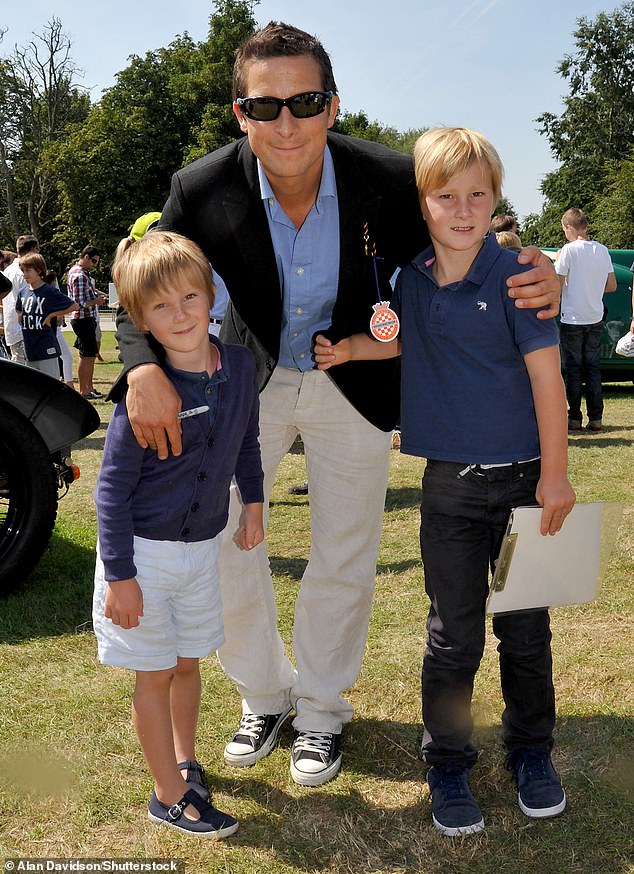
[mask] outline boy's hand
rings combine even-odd
[[[139,619],[143,614],[143,595],[135,577],[131,579],[109,582],[105,600],[104,616],[112,620],[113,624],[128,629],[139,626]]]
[[[343,339],[334,345],[327,338],[322,335],[317,335],[315,339],[314,354],[314,359],[317,364],[317,369],[322,370],[327,370],[332,366],[344,363],[351,359],[352,351],[350,338]]]
[[[254,548],[264,540],[263,515],[263,503],[246,504],[240,518],[240,526],[234,536],[234,542],[242,549],[248,551]]]
[[[536,500],[543,509],[541,516],[540,533],[544,535],[554,535],[560,530],[565,519],[574,506],[576,499],[575,493],[566,477],[553,479],[541,476],[536,491]]]
[[[518,263],[534,265],[532,269],[523,273],[511,276],[506,280],[509,287],[509,296],[516,299],[515,305],[520,308],[536,308],[548,306],[548,310],[541,310],[536,314],[538,319],[547,319],[555,317],[559,311],[561,293],[560,282],[550,259],[535,246],[522,248],[518,256]]]
[[[182,406],[181,400],[170,381],[159,366],[154,364],[142,364],[133,369],[127,374],[128,388],[126,405],[131,426],[137,441],[141,447],[156,449],[159,459],[167,459],[170,445],[174,456],[179,456],[182,451],[181,430],[179,422],[176,417]]]

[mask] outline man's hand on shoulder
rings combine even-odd
[[[549,309],[541,310],[536,314],[538,319],[549,319],[558,315],[561,295],[560,281],[555,272],[551,259],[535,246],[522,248],[518,256],[518,264],[532,264],[532,269],[512,276],[507,279],[508,291],[509,296],[515,299],[515,305],[519,308],[538,308],[547,306]]]
[[[181,399],[168,378],[160,367],[154,364],[141,364],[127,373],[128,389],[126,404],[129,420],[137,441],[141,447],[156,449],[159,459],[167,459],[171,445],[172,454],[178,456],[182,451],[181,430],[177,415],[181,409]]]

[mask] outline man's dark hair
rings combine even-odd
[[[39,241],[34,235],[22,235],[17,238],[16,243],[16,249],[18,256],[25,255],[39,248]]]
[[[82,249],[81,254],[82,258],[86,256],[92,257],[96,257],[101,255],[100,251],[96,247],[91,245],[87,245]]]
[[[251,36],[237,49],[233,73],[233,99],[250,96],[246,93],[249,66],[251,62],[268,58],[305,55],[313,57],[321,70],[323,90],[336,93],[337,89],[329,56],[320,41],[315,37],[295,27],[282,22],[271,21],[263,28],[257,31]]]
[[[490,224],[490,231],[497,233],[507,231],[515,232],[515,230],[518,226],[517,219],[511,215],[494,215]]]

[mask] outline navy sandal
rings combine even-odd
[[[154,791],[152,793],[148,809],[148,818],[156,824],[165,825],[182,833],[210,839],[220,839],[230,836],[238,830],[238,822],[235,818],[216,809],[199,795],[195,790],[189,789],[180,801],[173,805],[166,805],[159,801]],[[200,817],[197,821],[187,817],[184,812],[189,804],[198,811]]]

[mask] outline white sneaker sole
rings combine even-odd
[[[258,750],[243,754],[231,753],[225,746],[224,755],[225,763],[233,767],[248,767],[253,766],[256,762],[265,757],[275,748],[280,730],[283,724],[294,710],[291,706],[281,716],[277,724],[263,745]]]
[[[215,840],[223,839],[233,834],[238,830],[239,826],[238,822],[230,826],[213,831],[203,832],[190,830],[169,822],[156,816],[152,813],[148,813],[148,819],[158,825],[166,826],[186,835],[204,839]]]
[[[305,772],[297,769],[291,758],[290,771],[292,779],[299,785],[311,787],[316,787],[332,780],[340,770],[342,761],[342,754],[329,766],[317,772]]]
[[[524,814],[531,818],[546,818],[555,816],[561,813],[565,810],[567,802],[565,791],[564,792],[563,800],[559,804],[549,808],[544,808],[532,809],[525,806],[518,792],[518,803],[520,808]]]
[[[483,818],[477,823],[468,826],[458,827],[449,827],[444,825],[437,820],[432,813],[432,820],[435,828],[444,835],[448,837],[453,837],[478,833],[484,830],[485,826]]]

